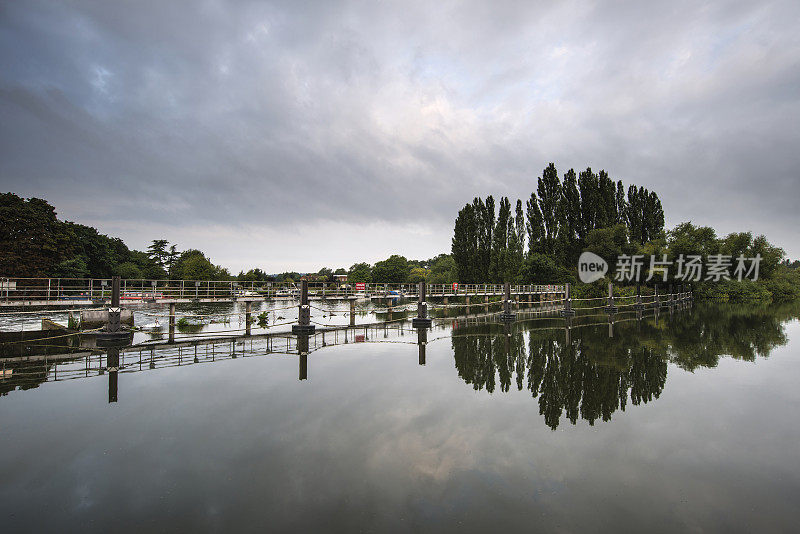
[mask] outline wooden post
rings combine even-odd
[[[307,380],[308,376],[308,361],[307,361],[309,349],[309,334],[299,334],[297,337],[297,348],[299,359],[299,381]]]
[[[251,317],[252,301],[246,301],[245,325],[246,327],[245,335],[251,335]]]
[[[564,308],[561,313],[567,320],[569,326],[569,319],[575,315],[575,311],[572,310],[571,303],[570,284],[568,282],[565,286],[565,291]]]
[[[119,349],[114,347],[108,349],[107,358],[108,384],[108,403],[116,403],[118,399],[118,380],[119,358]]]
[[[292,326],[292,332],[297,335],[304,334],[309,334],[315,332],[315,325],[310,324],[310,310],[308,294],[308,281],[304,279],[305,280],[301,280],[301,293],[300,298],[298,323]]]
[[[426,283],[423,281],[418,284],[418,311],[417,316],[412,321],[412,326],[415,328],[420,328],[424,329],[431,326],[432,320],[427,317],[426,288]]]
[[[349,300],[350,304],[350,326],[355,326],[355,308],[356,310],[355,303],[356,301],[354,296],[353,298],[352,295]]]
[[[176,305],[173,303],[169,303],[169,320],[168,341],[172,344],[175,340],[176,313]]]
[[[120,276],[114,276],[112,280],[112,291],[111,306],[108,311],[106,330],[108,332],[120,332],[120,321],[121,311],[119,307],[120,299]]]
[[[514,321],[517,315],[511,312],[511,289],[510,282],[505,282],[504,287],[504,291],[503,312],[499,318],[503,321],[508,322]]]
[[[418,336],[419,361],[419,365],[426,365],[426,355],[427,333],[427,328],[417,328]]]
[[[608,283],[608,304],[606,310],[610,317],[609,317],[610,320],[614,320],[611,317],[618,309],[615,305],[614,302],[613,283]]]

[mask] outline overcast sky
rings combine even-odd
[[[747,230],[764,234],[794,257],[800,256],[798,201],[800,181],[800,2],[783,2],[431,2],[222,2],[218,1],[40,2],[0,2],[0,190],[48,199],[62,218],[94,226],[140,250],[154,238],[165,238],[182,248],[200,248],[231,271],[257,266],[271,272],[292,268],[303,271],[382,259],[394,252],[418,259],[449,251],[453,221],[459,208],[478,194],[528,198],[543,168],[552,160],[561,174],[570,168],[606,169],[613,178],[655,189],[662,199],[669,227],[686,220],[715,227],[720,234]]]

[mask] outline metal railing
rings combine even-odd
[[[217,280],[174,280],[122,279],[121,285],[120,303],[174,301],[287,299],[293,300],[299,297],[299,283]],[[9,305],[53,304],[95,304],[107,302],[111,295],[111,279],[73,278],[23,278],[1,277],[0,282],[0,304]],[[416,297],[418,289],[417,283],[390,284],[386,283],[357,283],[312,281],[308,283],[310,299],[383,298]],[[427,284],[428,297],[498,296],[503,294],[504,284]],[[511,294],[556,294],[564,292],[564,285],[528,285],[512,285]]]

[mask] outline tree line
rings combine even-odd
[[[626,233],[626,240],[642,245],[664,235],[664,213],[658,194],[641,186],[631,185],[626,190],[621,180],[614,182],[604,170],[596,173],[590,168],[577,173],[571,168],[561,179],[554,164],[550,162],[538,179],[537,188],[524,203],[519,198],[513,206],[508,197],[502,197],[496,207],[494,197],[490,195],[485,200],[477,197],[460,210],[456,219],[451,249],[459,280],[466,283],[527,281],[544,273],[562,279],[574,267],[581,252],[593,238],[597,230],[619,227]]]
[[[58,219],[55,208],[45,200],[36,198],[25,199],[13,193],[0,194],[0,275],[11,277],[107,278],[116,275],[129,279],[234,280],[260,282],[295,282],[304,277],[316,281],[334,282],[334,275],[347,274],[350,282],[398,283],[426,281],[430,283],[449,283],[457,280],[455,265],[450,255],[442,254],[426,260],[410,260],[398,254],[373,264],[362,262],[354,263],[348,270],[342,267],[335,270],[324,267],[316,273],[285,272],[272,275],[257,267],[233,276],[226,268],[216,265],[201,250],[193,249],[179,251],[177,245],[165,239],[154,239],[145,251],[131,250],[121,239],[107,236],[88,226]]]
[[[214,265],[204,253],[196,249],[178,251],[176,246],[163,239],[154,240],[146,251],[130,250],[121,239],[102,234],[92,227],[58,219],[54,207],[44,200],[36,198],[24,199],[13,193],[0,194],[0,275],[12,277],[109,278],[115,274],[130,279],[140,278],[151,279],[227,279],[231,277],[227,269]]]

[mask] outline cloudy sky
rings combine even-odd
[[[794,257],[800,256],[798,201],[800,188],[800,6],[798,2],[667,2],[223,2],[219,1],[87,2],[0,2],[0,190],[49,199],[63,219],[89,224],[140,249],[156,237],[206,251],[214,261],[237,271],[242,268],[313,270],[381,259],[394,252],[421,259],[449,251],[453,220],[460,206],[478,194],[527,198],[543,168],[553,160],[561,173],[570,168],[606,169],[612,177],[655,189],[662,198],[669,227],[686,220],[714,226],[719,233],[746,230],[764,234]]]

